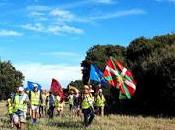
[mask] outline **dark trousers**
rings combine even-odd
[[[46,106],[40,106],[40,115],[45,116],[47,111],[46,110]]]
[[[53,118],[54,112],[54,106],[49,106],[48,112],[49,118]]]
[[[73,105],[71,104],[69,104],[69,110],[72,111],[73,107]]]
[[[95,116],[94,113],[94,111],[90,108],[86,109],[83,109],[84,119],[84,124],[85,126],[89,126],[92,122]]]

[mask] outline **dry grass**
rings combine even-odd
[[[110,116],[100,117],[96,117],[93,123],[87,130],[174,130],[175,128],[175,118],[169,119],[171,118],[158,118],[150,117],[136,116],[116,115],[108,115]],[[28,126],[28,130],[75,130],[83,130],[85,129],[82,124],[82,119],[79,117],[74,117],[67,111],[63,117],[55,117],[55,118],[51,120],[44,118],[40,119],[39,123],[37,125],[33,126],[31,124],[29,120]],[[11,130],[9,127],[9,125],[6,117],[5,112],[6,107],[5,107],[4,103],[0,103],[0,111],[1,115],[0,124],[0,130]]]

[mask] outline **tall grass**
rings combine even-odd
[[[118,115],[111,115],[107,116],[101,117],[96,116],[95,119],[92,124],[87,130],[175,130],[175,118],[162,118],[148,117],[138,116]],[[37,124],[33,126],[29,120],[27,124],[28,130],[83,130],[85,129],[82,123],[82,118],[73,116],[70,114],[67,108],[64,109],[66,109],[64,115],[61,117],[57,116],[52,119],[45,118],[41,118]],[[6,108],[4,103],[0,103],[0,110],[1,114],[0,119],[0,130],[11,130],[11,128],[9,127],[7,115],[5,114]]]

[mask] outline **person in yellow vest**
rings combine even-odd
[[[13,118],[14,107],[13,103],[14,95],[13,94],[10,94],[10,96],[7,100],[7,104],[6,104],[8,111],[8,113],[10,118],[10,122],[12,129],[14,127],[13,120],[12,116]]]
[[[63,112],[64,102],[61,98],[60,96],[56,96],[55,99],[55,107],[57,111],[59,116],[63,115]]]
[[[105,98],[102,92],[102,91],[101,87],[97,92],[96,96],[95,97],[95,106],[97,110],[97,114],[103,116],[104,116],[104,110],[105,102]]]
[[[92,122],[94,118],[95,117],[94,112],[93,100],[92,95],[91,95],[89,86],[85,85],[84,88],[82,98],[81,109],[82,107],[82,112],[84,115],[84,123],[85,127],[88,127]]]
[[[36,84],[34,84],[33,92],[32,90],[29,95],[30,95],[30,99],[32,114],[32,123],[35,124],[36,124],[37,120],[40,116],[39,113],[39,109],[41,102],[41,94],[39,90],[38,89],[38,85]]]
[[[41,110],[41,114],[42,116],[46,116],[47,114],[47,108],[46,103],[47,91],[46,90],[42,90],[42,95],[41,93],[42,99]]]
[[[13,121],[15,125],[18,130],[25,130],[26,128],[25,124],[26,122],[25,110],[27,106],[27,103],[29,103],[29,99],[28,95],[24,93],[24,89],[23,87],[19,87],[18,92],[19,93],[16,93],[14,100],[14,110],[13,117]]]
[[[68,97],[69,109],[71,113],[73,113],[74,103],[74,93],[71,91]]]

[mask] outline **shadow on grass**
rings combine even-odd
[[[53,122],[48,122],[47,125],[50,126],[58,127],[63,128],[76,128],[74,129],[82,128],[83,127],[82,122],[78,121],[69,121],[61,122],[51,121]]]

